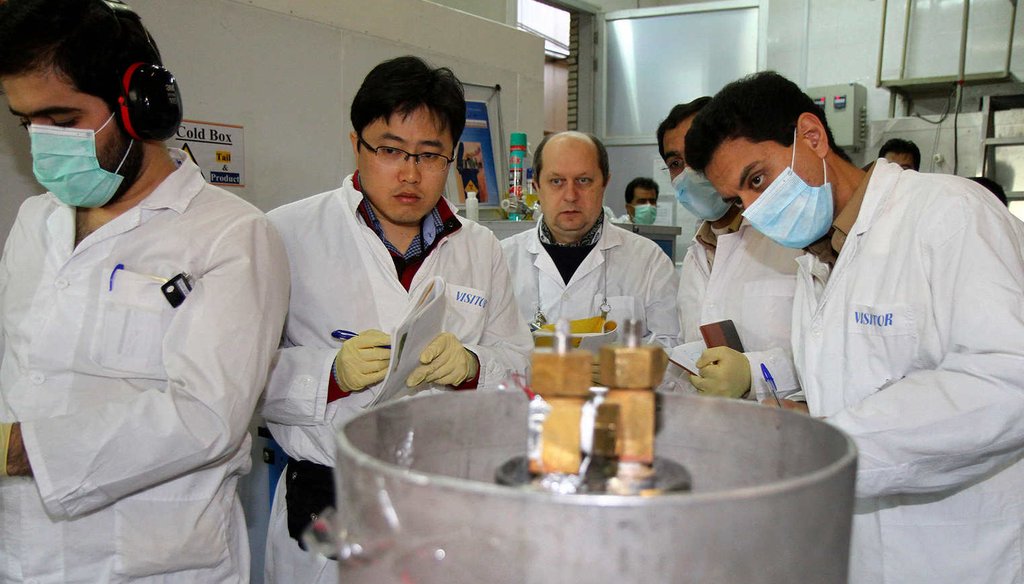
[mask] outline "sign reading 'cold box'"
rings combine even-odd
[[[214,185],[228,187],[245,187],[244,158],[244,130],[243,126],[188,120],[182,120],[176,135],[168,140],[168,146],[182,149],[198,166],[207,182]]]

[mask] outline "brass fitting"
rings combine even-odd
[[[600,377],[602,385],[612,388],[629,389],[650,389],[658,386],[661,382],[668,364],[668,356],[661,346],[649,345],[633,347],[621,345],[606,345],[600,349]]]
[[[531,389],[546,399],[552,396],[573,396],[585,399],[589,397],[589,389],[592,384],[591,377],[592,354],[588,351],[570,350],[564,353],[539,349],[532,352]]]

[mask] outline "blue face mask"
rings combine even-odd
[[[634,207],[634,224],[649,225],[654,224],[657,214],[657,207],[652,204],[644,204]]]
[[[745,211],[743,215],[757,230],[781,245],[792,248],[805,248],[826,234],[833,220],[833,203],[831,186],[827,181],[827,167],[822,159],[825,175],[823,186],[811,187],[793,171],[796,141],[794,136],[793,157],[790,167],[783,171]]]
[[[113,114],[97,131],[32,124],[29,128],[34,173],[39,183],[67,205],[78,207],[101,207],[109,202],[124,178],[117,174],[128,155],[134,142],[130,142],[120,163],[113,173],[101,168],[96,153],[95,135],[106,127],[113,118]]]
[[[683,172],[673,178],[672,183],[676,193],[678,202],[691,213],[701,219],[708,221],[714,221],[723,217],[730,208],[730,204],[725,202],[719,195],[713,186],[704,176],[689,168],[685,168]]]

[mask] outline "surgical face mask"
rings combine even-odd
[[[113,118],[113,113],[97,131],[32,124],[29,128],[34,173],[39,183],[67,205],[78,207],[100,207],[108,203],[118,189],[123,179],[117,172],[121,169],[134,142],[130,143],[116,170],[111,173],[101,167],[96,152],[95,135],[106,127]]]
[[[793,171],[796,141],[794,137],[792,164],[776,178],[750,207],[742,214],[757,230],[781,245],[792,248],[805,248],[826,234],[833,220],[833,203],[831,187],[827,180],[827,167],[822,159],[825,174],[823,186],[811,187]]]
[[[704,176],[689,168],[685,168],[683,172],[674,177],[672,181],[679,203],[691,213],[701,219],[708,221],[714,221],[723,217],[730,208],[730,204],[725,202],[719,195],[711,183]]]
[[[650,225],[654,223],[657,215],[657,207],[652,204],[641,204],[634,208],[634,224]]]

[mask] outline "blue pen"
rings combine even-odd
[[[348,330],[342,329],[339,329],[332,331],[331,336],[336,339],[344,341],[357,336],[357,333]]]
[[[118,263],[111,272],[109,279],[109,284],[108,291],[112,291],[114,280],[115,275],[118,270],[124,270],[124,263]]]
[[[338,340],[344,341],[353,338],[359,334],[352,331],[343,329],[339,329],[332,331],[331,336]],[[381,348],[391,349],[391,346],[389,345],[382,345]]]
[[[775,382],[766,365],[763,363],[760,365],[762,373],[764,379],[768,385],[777,406],[781,408],[782,406],[777,394],[777,387]]]

